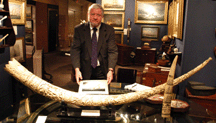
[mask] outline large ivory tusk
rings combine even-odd
[[[166,83],[147,90],[134,92],[125,94],[117,95],[89,95],[81,94],[71,91],[66,90],[51,84],[40,78],[35,75],[29,71],[18,62],[14,59],[11,60],[13,61],[9,61],[9,63],[5,65],[5,70],[11,74],[12,76],[31,89],[36,92],[48,98],[58,101],[64,101],[64,102],[73,104],[81,106],[104,106],[112,104],[113,105],[118,105],[133,102],[142,99],[146,98],[153,95],[164,91]],[[173,85],[176,85],[188,78],[203,68],[212,58],[209,58],[201,64],[192,70],[185,74],[173,80]]]
[[[178,58],[178,55],[176,55],[175,59],[174,59],[170,69],[166,84],[166,86],[164,92],[164,97],[162,107],[162,112],[161,116],[164,118],[168,118],[170,117],[171,109],[171,104],[173,89],[173,83],[175,72],[177,62]]]

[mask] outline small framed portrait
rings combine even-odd
[[[123,30],[124,28],[124,23],[125,13],[123,12],[119,12],[108,11],[104,12],[104,17],[102,21],[107,24],[113,26],[114,29],[119,29]]]
[[[26,32],[33,32],[33,20],[26,20],[25,29]]]
[[[25,37],[25,44],[29,45],[33,45],[33,33],[31,32],[26,32]]]
[[[25,49],[24,37],[20,37],[22,38],[16,38],[16,41],[13,47],[12,45],[10,48],[10,58],[14,58],[18,61],[21,62],[25,62],[26,58],[25,52],[26,50],[25,51],[26,47]]]
[[[125,0],[102,0],[102,6],[104,9],[105,10],[125,10]]]
[[[9,3],[9,9],[11,20],[13,25],[25,25],[26,17],[26,1],[20,1],[14,0],[10,0]]]
[[[168,1],[150,1],[136,0],[135,5],[135,23],[152,24],[167,24],[168,7]]]
[[[159,33],[160,27],[158,26],[141,26],[141,40],[144,41],[158,41],[159,39]]]
[[[123,44],[124,32],[122,31],[115,31],[115,42],[119,44]]]
[[[31,5],[27,5],[26,8],[26,17],[27,19],[31,19],[32,17],[32,6]]]

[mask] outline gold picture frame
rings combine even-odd
[[[174,12],[174,4],[173,6],[174,2],[171,2],[169,6],[169,12],[168,25],[168,34],[169,38],[173,39],[173,34],[174,20],[174,14],[173,16]]]
[[[22,121],[26,119],[26,118],[30,116],[30,112],[29,99],[27,98],[25,99],[24,99],[21,101],[20,101],[18,113],[17,118],[17,123],[22,123]]]
[[[148,0],[142,1],[144,0],[136,0],[135,3],[135,23],[152,24],[167,24],[168,7],[168,1],[166,0],[156,1]]]
[[[125,0],[102,0],[102,6],[104,10],[125,10]]]
[[[26,17],[27,19],[31,19],[32,17],[32,6],[31,5],[27,5],[26,8]]]
[[[124,36],[124,32],[122,31],[115,31],[115,42],[119,44],[123,44]]]
[[[16,41],[14,45],[10,47],[10,58],[14,58],[18,61],[21,62],[25,62],[26,60],[26,46],[25,48],[26,45],[25,44],[24,37],[19,37],[21,38],[16,38]]]
[[[104,18],[102,19],[102,23],[103,22],[109,25],[113,26],[114,29],[119,29],[123,30],[124,28],[124,23],[125,13],[123,12],[107,11],[105,11],[104,14]]]
[[[26,32],[33,32],[33,20],[26,20],[25,29]]]
[[[184,0],[175,0],[171,2],[169,6],[169,12],[168,27],[168,34],[170,38],[176,37],[174,38],[182,39],[183,27],[183,23],[184,7]]]
[[[26,32],[25,35],[25,44],[28,45],[33,45],[33,33],[31,32]]]
[[[13,25],[25,25],[26,17],[26,0],[19,1],[15,0],[9,0],[9,8],[11,20]]]
[[[160,27],[158,26],[141,26],[141,40],[144,41],[158,41],[159,39],[159,35]]]

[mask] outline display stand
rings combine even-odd
[[[61,107],[58,112],[57,115],[57,117],[70,118],[79,118],[92,119],[96,118],[97,119],[101,119],[106,120],[104,119],[113,120],[115,119],[115,107],[114,105],[104,106],[78,106],[67,104],[63,101],[61,103]],[[109,94],[107,82],[107,80],[84,80],[80,82],[79,91],[79,93],[90,94],[97,95],[102,94],[106,95]]]
[[[96,118],[97,119],[101,119],[105,120],[106,119],[111,120],[115,120],[115,107],[114,105],[104,106],[85,106],[69,107],[71,106],[65,103],[66,102],[61,102],[61,107],[58,112],[57,115],[57,117],[66,118],[79,118],[92,119]]]

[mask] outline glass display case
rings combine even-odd
[[[48,99],[38,94],[35,94],[28,98],[31,114],[26,117],[25,122],[29,123],[33,123],[38,122],[43,119],[47,123],[62,123],[62,122],[66,123],[95,122],[115,122],[122,123],[131,122],[136,123],[140,122],[151,123],[161,123],[168,122],[181,123],[185,122],[185,123],[208,122],[215,122],[216,118],[216,114],[209,111],[209,110],[185,97],[177,96],[176,98],[183,101],[187,102],[190,106],[185,110],[177,110],[171,109],[171,118],[165,118],[161,117],[161,112],[162,107],[161,103],[152,103],[148,101],[144,100],[140,100],[135,102],[130,103],[121,105],[96,106],[79,106],[72,104],[67,104],[63,102],[59,102]],[[124,86],[128,84],[124,83],[120,83],[121,87],[116,88],[123,91],[110,91],[114,88],[109,86],[110,95],[119,94],[130,93],[130,91],[124,91]],[[71,90],[70,87],[74,86],[72,85],[64,88]],[[15,120],[19,120],[16,117]]]

